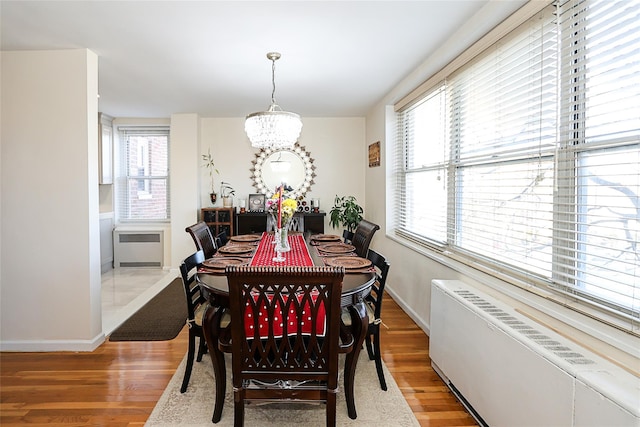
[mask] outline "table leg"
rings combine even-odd
[[[223,408],[226,388],[226,371],[224,355],[218,348],[218,337],[220,333],[220,323],[224,310],[218,307],[210,306],[205,313],[203,324],[203,330],[209,353],[211,357],[215,382],[215,398],[214,409],[212,418],[212,422],[216,423],[220,421]]]
[[[344,380],[345,394],[349,418],[353,419],[357,418],[354,395],[354,383],[356,367],[358,359],[366,334],[368,326],[368,317],[364,303],[362,301],[349,307],[352,323],[352,332],[355,340],[353,350],[346,354],[344,376]]]

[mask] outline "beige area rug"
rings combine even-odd
[[[184,358],[146,423],[146,427],[191,426],[225,427],[233,425],[233,404],[231,387],[230,356],[226,354],[227,380],[227,388],[221,421],[215,425],[211,421],[214,399],[214,385],[213,372],[210,360],[206,354],[201,363],[195,362],[189,386],[184,395],[179,392],[184,372],[185,360]],[[341,371],[337,410],[337,426],[378,426],[393,427],[420,426],[393,378],[385,366],[385,377],[388,388],[386,392],[380,389],[374,362],[369,360],[365,349],[362,350],[358,364],[355,383],[355,395],[358,417],[354,420],[348,418]],[[245,426],[250,427],[325,426],[325,405],[321,404],[272,403],[268,404],[245,404]],[[339,363],[344,366],[343,355]]]

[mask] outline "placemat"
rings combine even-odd
[[[289,235],[288,239],[291,251],[282,254],[287,259],[282,262],[274,262],[273,259],[276,256],[274,240],[274,234],[264,232],[250,265],[253,266],[312,266],[314,265],[306,244],[302,235]]]

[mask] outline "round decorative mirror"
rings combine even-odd
[[[260,194],[264,194],[268,197],[272,196],[279,185],[283,183],[292,190],[285,191],[285,196],[297,199],[303,197],[310,189],[315,177],[315,167],[309,153],[301,146],[296,144],[292,149],[263,149],[257,153],[251,170],[254,186]]]

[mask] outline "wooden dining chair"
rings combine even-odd
[[[228,242],[229,238],[226,230],[223,230],[215,236],[215,241],[217,248],[218,249],[225,245]]]
[[[380,336],[381,312],[383,297],[387,276],[390,268],[390,264],[384,256],[369,248],[367,258],[369,259],[376,270],[376,278],[369,295],[365,299],[367,313],[369,318],[367,335],[365,341],[369,359],[375,361],[377,373],[382,390],[387,390],[387,387],[382,366],[382,360],[380,346]],[[351,317],[348,311],[343,310],[342,315],[342,322],[347,328],[351,328]]]
[[[218,248],[216,244],[215,239],[208,225],[203,220],[190,226],[186,227],[185,231],[189,233],[195,244],[197,250],[203,251],[205,259],[210,258],[215,254]]]
[[[343,242],[347,244],[351,244],[352,241],[354,236],[354,232],[348,231],[350,230],[345,229],[342,234]]]
[[[203,250],[199,250],[185,259],[180,266],[180,271],[184,287],[188,314],[186,322],[188,326],[189,335],[187,361],[181,389],[181,393],[185,392],[189,382],[194,361],[196,345],[196,338],[198,338],[198,346],[197,361],[201,362],[203,354],[207,352],[207,348],[203,332],[202,325],[203,317],[208,307],[208,303],[202,294],[199,286],[195,279],[196,268],[204,261],[205,257]]]
[[[354,343],[352,337],[341,343],[340,304],[344,269],[340,267],[268,267],[228,266],[226,270],[229,290],[231,320],[230,335],[222,335],[219,339],[219,350],[232,353],[232,364],[234,399],[234,426],[243,426],[245,401],[318,401],[326,403],[326,426],[336,426],[336,394],[338,387],[338,353],[352,351]]]
[[[305,227],[304,226],[304,215],[294,215],[287,224],[287,229],[290,231],[300,232],[304,232]],[[267,215],[267,224],[266,231],[275,231],[277,227],[277,223],[271,215]]]
[[[363,258],[366,258],[370,243],[375,233],[380,227],[376,224],[373,223],[363,218],[358,224],[354,233],[351,244],[355,247],[355,251],[357,255]]]

